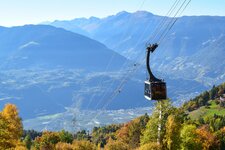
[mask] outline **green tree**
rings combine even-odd
[[[29,135],[32,140],[33,140],[37,137],[38,137],[42,136],[42,132],[40,132],[33,130],[24,130],[23,133],[22,137],[24,140],[26,136]]]
[[[60,132],[59,133],[60,142],[68,143],[72,143],[73,141],[73,135],[67,131],[63,130]]]
[[[43,150],[43,149],[50,150],[54,149],[55,145],[59,142],[60,142],[59,133],[55,132],[52,132],[47,131],[43,132],[43,133],[41,137],[37,137],[34,141],[34,148],[38,150],[40,149]]]
[[[24,140],[25,141],[23,141],[27,149],[30,150],[32,145],[32,141],[30,135],[27,135]]]
[[[146,143],[153,142],[157,142],[158,134],[158,123],[159,125],[158,116],[155,114],[151,116],[149,121],[148,122],[146,126],[146,128],[143,132],[143,135],[141,137],[141,145],[148,144]]]
[[[94,127],[93,131],[92,132],[92,136],[91,140],[97,145],[101,145],[99,146],[103,148],[104,146],[110,138],[115,140],[116,139],[116,135],[115,135],[117,130],[119,130],[122,126],[123,125],[119,125],[111,124],[113,125],[109,125],[101,127]]]
[[[88,135],[86,131],[87,130],[81,130],[83,131],[78,131],[75,135],[75,139],[80,140],[87,140],[88,139]]]
[[[181,141],[181,146],[182,150],[201,150],[202,148],[201,144],[198,139],[198,136],[196,132],[197,127],[194,125],[185,125],[187,124],[183,125],[182,130],[181,128],[181,132],[180,134],[182,142]]]
[[[216,85],[213,85],[213,86],[209,93],[210,97],[210,99],[214,100],[217,94],[218,89],[214,86]]]
[[[162,100],[164,101],[160,101],[155,104],[155,108],[152,115],[149,120],[146,126],[146,128],[143,132],[143,134],[141,137],[141,145],[148,144],[146,143],[153,142],[157,142],[158,136],[158,131],[159,123],[161,126],[160,137],[159,142],[162,143],[162,140],[165,134],[166,129],[165,128],[166,121],[168,116],[173,113],[174,113],[176,109],[172,106],[170,100]],[[160,114],[160,109],[161,111],[161,118],[159,118]]]
[[[225,127],[216,132],[216,136],[218,140],[219,138],[220,143],[219,144],[219,149],[221,150],[225,150]]]

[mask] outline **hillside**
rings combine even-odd
[[[93,127],[91,131],[85,130],[81,130],[77,132],[69,132],[64,130],[58,131],[48,131],[47,128],[42,132],[31,130],[23,131],[23,135],[21,134],[22,128],[22,124],[18,115],[18,111],[15,105],[7,104],[0,113],[1,114],[0,123],[11,121],[11,122],[2,128],[2,131],[8,131],[3,137],[0,133],[0,139],[3,139],[0,144],[0,148],[4,147],[5,148],[20,147],[20,149],[27,147],[29,149],[47,149],[52,150],[83,149],[98,150],[96,149],[116,150],[114,149],[123,150],[128,150],[132,149],[143,150],[150,150],[154,149],[161,150],[169,149],[174,150],[184,149],[207,150],[224,150],[225,142],[225,126],[224,103],[216,104],[218,97],[223,97],[225,92],[225,82],[209,91],[204,92],[179,108],[172,105],[170,100],[163,100],[156,103],[151,115],[145,114],[129,121],[129,122],[118,124],[111,124],[104,126]],[[202,101],[201,106],[196,106],[194,111],[186,106],[192,106],[193,103],[197,103]],[[213,100],[204,99],[209,92],[209,97],[213,97]],[[204,110],[206,114],[200,115],[195,113]],[[19,128],[12,128],[12,130],[7,130],[13,125]],[[14,142],[15,139],[21,139],[21,142]],[[15,135],[7,139],[8,135]],[[9,140],[11,144],[6,144]]]
[[[224,104],[223,100],[221,100],[221,97],[224,97],[225,89],[225,83],[223,83],[217,86],[213,86],[209,91],[206,91],[197,96],[189,101],[183,104],[182,108],[188,111],[192,111],[198,109],[203,106],[209,106],[209,104],[212,104],[215,108],[215,103],[218,104],[220,104],[223,108]]]
[[[79,69],[99,71],[103,71],[106,67],[113,54],[114,56],[115,54],[113,66],[109,66],[111,70],[121,67],[119,66],[126,61],[123,57],[115,53],[102,44],[96,41],[81,35],[67,31],[63,29],[57,28],[51,26],[41,25],[26,25],[26,26],[7,28],[1,28],[0,33],[0,44],[1,48],[0,49],[1,67],[5,69],[27,68],[35,66],[40,67],[45,67],[54,68],[59,66],[63,66],[66,69],[74,68]]]
[[[196,110],[190,112],[189,115],[192,118],[190,119],[198,120],[200,118],[207,118],[207,117],[209,118],[214,116],[215,115],[224,115],[225,113],[225,108],[220,106],[218,103],[217,105],[215,101],[209,101],[209,106],[203,106],[201,107]]]
[[[57,113],[65,111],[67,107],[77,104],[79,108],[82,103],[84,108],[91,99],[86,99],[85,103],[81,102],[80,92],[88,96],[92,90],[102,90],[97,87],[100,81],[104,79],[105,83],[101,83],[105,85],[108,81],[118,77],[118,75],[111,73],[120,69],[121,65],[128,61],[125,58],[111,50],[102,44],[96,41],[78,34],[76,34],[66,30],[44,25],[26,25],[26,26],[7,28],[3,27],[0,28],[0,77],[0,86],[1,90],[0,95],[0,105],[1,109],[6,103],[14,103],[19,107],[21,115],[25,119],[44,115]],[[110,58],[114,63],[109,64]],[[93,108],[92,104],[89,108]]]
[[[222,85],[217,86],[213,86],[213,87],[211,90],[203,92],[203,93],[199,95],[187,102],[183,105],[183,109],[184,109],[189,112],[189,114],[190,118],[194,120],[198,120],[201,118],[208,118],[213,117],[216,115],[221,115],[221,116],[225,115],[225,102],[223,99],[225,92],[225,83],[220,84]]]

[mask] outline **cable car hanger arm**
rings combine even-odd
[[[152,82],[161,82],[162,80],[155,77],[152,72],[150,66],[150,53],[153,53],[158,46],[158,44],[157,43],[153,44],[151,46],[151,44],[147,46],[146,51],[147,49],[146,60],[146,65],[149,76],[149,81]]]

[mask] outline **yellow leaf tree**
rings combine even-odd
[[[12,104],[6,104],[2,111],[1,113],[0,111],[0,148],[6,149],[9,148],[15,148],[19,141],[22,135],[23,129],[23,128],[22,124],[21,119],[19,116],[18,111],[16,106]]]

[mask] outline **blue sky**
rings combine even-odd
[[[92,16],[101,17],[105,17],[109,15],[112,15],[124,10],[130,12],[134,12],[138,10],[146,10],[159,15],[165,15],[168,10],[175,0],[0,0],[0,11],[1,9],[0,18],[0,26],[13,26],[27,24],[34,24],[39,23],[45,21],[62,20],[66,20],[75,18],[80,17],[88,17]],[[225,16],[225,0],[192,0],[192,1],[186,10],[185,9],[184,15],[214,15]],[[141,4],[144,2],[144,5]]]

